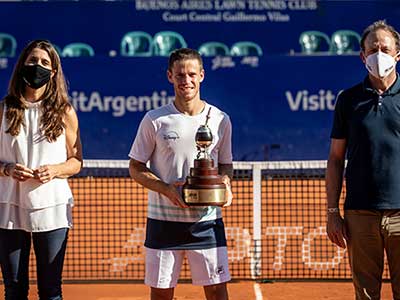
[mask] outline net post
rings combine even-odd
[[[251,258],[251,273],[252,279],[260,278],[262,268],[261,264],[262,256],[261,231],[261,190],[262,184],[261,165],[254,161],[252,170],[253,174],[253,243],[254,245],[253,250],[253,254]]]

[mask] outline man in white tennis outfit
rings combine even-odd
[[[210,109],[210,117],[207,123],[213,135],[213,144],[209,147],[210,155],[216,163],[227,187],[228,203],[224,206],[229,206],[232,201],[230,182],[233,172],[231,146],[231,121],[226,113],[200,99],[200,85],[204,78],[204,72],[202,60],[198,52],[191,49],[183,48],[175,51],[170,55],[167,76],[170,83],[174,86],[175,98],[174,102],[149,112],[143,118],[130,152],[130,174],[134,180],[149,189],[146,237],[146,268],[145,283],[151,287],[151,300],[173,299],[174,289],[177,283],[184,256],[187,256],[190,265],[193,284],[203,286],[207,300],[228,300],[228,294],[226,284],[230,279],[225,233],[220,207],[212,206],[188,207],[183,201],[181,194],[182,186],[197,154],[195,135],[198,128],[206,122],[207,114]],[[145,166],[149,161],[149,167]]]

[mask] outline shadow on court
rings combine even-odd
[[[286,300],[290,299],[303,300],[354,300],[352,282],[284,282],[264,283],[256,284],[251,281],[245,281],[243,282],[233,282],[228,285],[230,300]],[[63,288],[64,300],[149,300],[149,289],[143,284],[131,283],[133,284],[126,283],[122,284],[64,284]],[[185,283],[177,286],[174,300],[204,300],[203,289],[192,285]],[[392,299],[391,296],[390,284],[384,282],[382,292],[382,300]],[[30,295],[29,300],[37,300],[37,291],[35,286],[31,285]],[[0,299],[4,299],[4,294],[3,285],[0,285]]]

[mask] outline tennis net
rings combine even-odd
[[[234,180],[232,186],[234,197],[233,206],[223,209],[228,245],[230,269],[233,279],[270,279],[351,279],[346,252],[332,244],[326,236],[326,202],[324,176],[327,161],[288,161],[286,162],[234,162]],[[65,281],[107,281],[144,280],[144,243],[147,204],[147,190],[129,178],[128,161],[111,161],[85,160],[83,172],[69,180],[75,199],[74,216],[74,227],[70,232],[63,277]],[[181,272],[181,279],[190,279],[190,271],[186,261]],[[31,278],[35,278],[34,273],[34,260],[31,256]],[[386,265],[384,275],[388,279],[388,270]]]

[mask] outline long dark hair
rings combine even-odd
[[[49,41],[45,40],[36,40],[29,43],[24,49],[20,55],[13,72],[8,89],[8,94],[5,98],[6,109],[6,118],[8,125],[6,132],[14,136],[18,135],[22,126],[25,126],[23,119],[25,109],[27,108],[24,102],[24,94],[26,87],[26,83],[22,78],[21,71],[28,56],[36,48],[41,49],[47,52],[51,61],[52,68],[55,72],[54,76],[50,79],[42,96],[41,108],[42,112],[40,123],[40,129],[43,135],[51,142],[55,141],[63,132],[65,127],[64,117],[67,111],[71,106],[68,99],[67,87],[64,75],[62,69],[60,59],[55,49]]]

